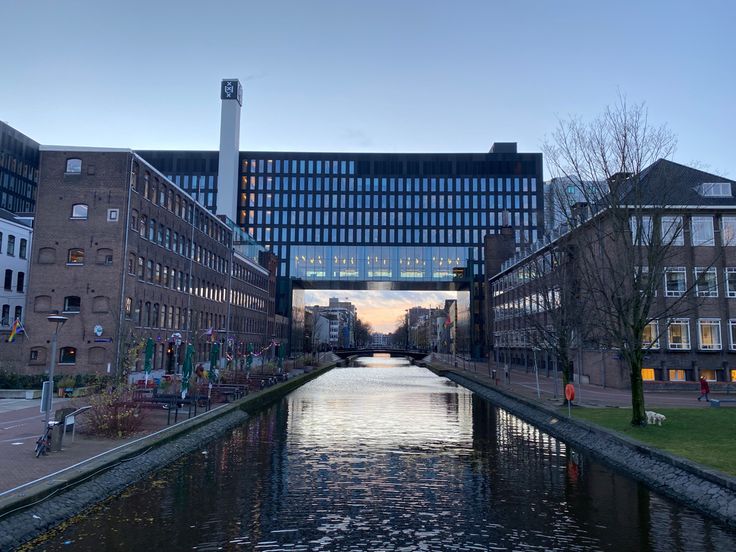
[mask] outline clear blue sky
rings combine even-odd
[[[228,77],[239,77],[245,86],[241,149],[324,151],[486,151],[493,141],[518,141],[521,151],[537,151],[559,116],[578,114],[587,119],[615,100],[619,89],[634,101],[646,101],[654,122],[666,122],[680,139],[676,160],[687,163],[693,161],[733,177],[736,172],[736,39],[736,2],[728,1],[489,1],[267,1],[149,1],[3,0],[0,5],[3,34],[3,62],[0,71],[0,118],[42,143],[143,148],[216,149],[219,137],[219,80]]]

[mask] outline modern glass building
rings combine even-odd
[[[542,153],[518,153],[516,143],[495,143],[489,153],[429,153],[409,154],[361,153],[240,152],[240,180],[237,201],[238,224],[281,259],[280,276],[290,284],[282,286],[285,294],[294,288],[361,289],[471,289],[473,281],[482,281],[484,234],[498,232],[504,223],[514,227],[518,244],[534,242],[543,231]],[[231,199],[217,197],[218,152],[144,151],[137,152],[213,212],[218,202]]]
[[[39,167],[39,144],[15,129],[0,121],[0,207],[14,213],[31,213],[35,211],[35,205],[38,181]]]

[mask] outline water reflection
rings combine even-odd
[[[690,511],[648,493],[646,489],[586,459],[544,433],[428,371],[389,359],[371,359],[354,368],[336,369],[305,386],[224,439],[166,469],[51,537],[39,549],[70,549],[62,543],[69,542],[74,550],[184,550],[400,550],[572,549],[587,550],[732,550],[734,534]]]

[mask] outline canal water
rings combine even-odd
[[[735,550],[736,534],[690,510],[648,491],[644,486],[612,472],[556,440],[444,378],[397,359],[364,358],[357,367],[337,368],[314,380],[210,446],[184,458],[45,537],[34,549],[95,551],[104,550],[158,551],[206,550],[574,550],[655,551]]]

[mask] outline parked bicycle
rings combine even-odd
[[[52,433],[53,427],[59,423],[58,421],[49,421],[48,425],[43,435],[37,440],[35,454],[37,458],[51,451],[51,445]]]

